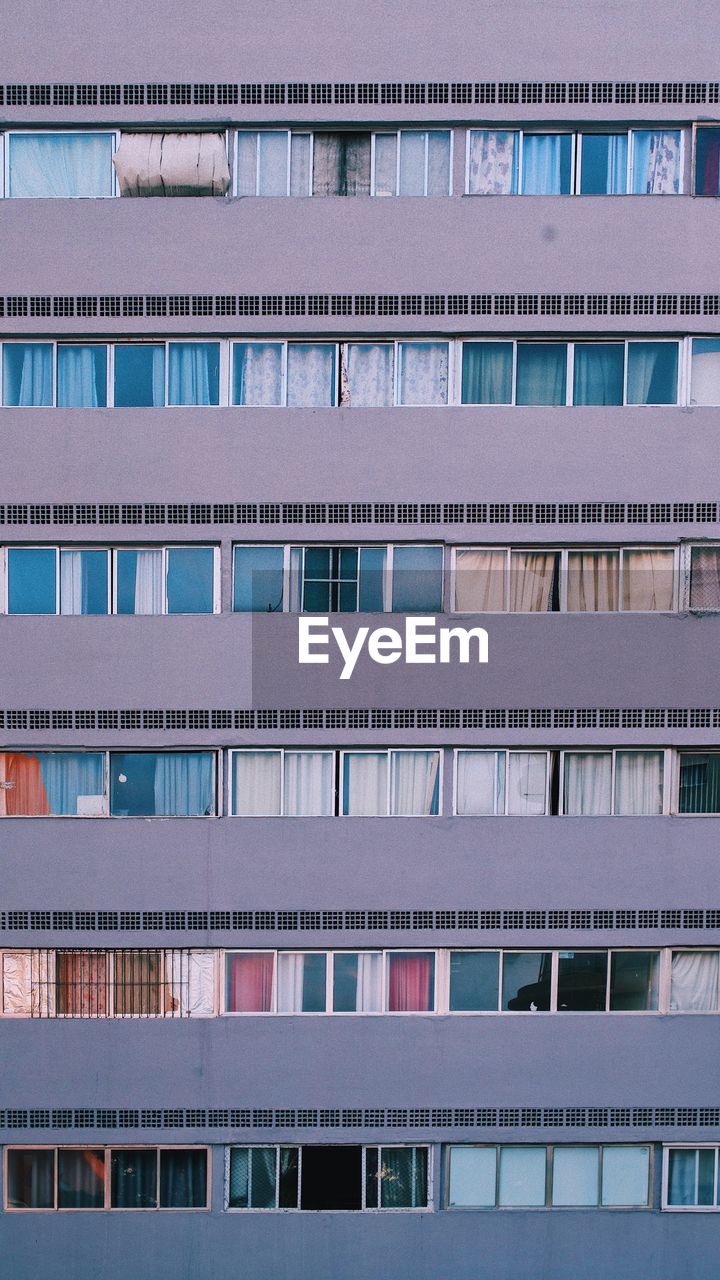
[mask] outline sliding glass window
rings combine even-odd
[[[116,134],[109,132],[44,132],[8,132],[7,137],[7,192],[10,197],[29,198],[45,198],[110,197],[115,194],[115,178],[111,158],[116,146]]]

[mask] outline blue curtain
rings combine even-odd
[[[521,405],[564,405],[566,397],[566,380],[567,348],[565,343],[552,344],[546,343],[519,343],[517,350],[517,375],[516,404]]]
[[[214,812],[212,768],[212,754],[207,752],[158,754],[155,759],[154,789],[155,805],[154,814],[160,816],[202,816]]]
[[[114,139],[112,134],[18,133],[9,136],[9,196],[14,197],[108,197],[113,195],[114,189],[112,158]]]
[[[512,399],[512,343],[492,342],[464,342],[463,347],[462,386],[462,404],[510,404]]]
[[[103,345],[59,345],[58,350],[57,383],[57,404],[61,407],[105,407],[107,403],[107,348]]]
[[[524,194],[546,195],[569,194],[572,147],[572,137],[568,134],[526,134],[523,138],[523,180],[522,185]]]
[[[624,360],[624,344],[576,344],[574,350],[574,382],[573,401],[575,405],[621,405],[623,400]]]
[[[77,815],[77,796],[98,796],[104,794],[104,756],[100,753],[63,753],[39,754],[43,782],[51,814],[60,815]]]
[[[53,406],[53,351],[51,343],[5,343],[3,350],[3,403],[7,406]]]
[[[169,346],[169,387],[168,404],[173,405],[217,405],[219,401],[219,344],[212,342],[171,342]]]

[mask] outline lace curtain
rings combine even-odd
[[[109,197],[113,194],[112,154],[114,143],[113,134],[87,133],[22,133],[8,135],[9,193],[10,197],[49,197],[54,198]]]
[[[468,188],[470,195],[508,195],[517,193],[518,163],[518,134],[514,132],[486,130],[470,130]]]

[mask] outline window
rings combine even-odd
[[[663,790],[664,752],[658,751],[617,750],[606,752],[563,752],[563,813],[573,815],[637,815],[661,814],[663,810]]]
[[[720,405],[720,338],[693,338],[692,342],[690,403],[696,405]]]
[[[668,547],[589,548],[575,549],[487,547],[489,548],[454,548],[452,564],[454,611],[459,612],[522,612],[526,613],[635,611],[642,612],[670,612],[677,608],[678,580],[678,559],[676,550]]]
[[[579,133],[497,129],[470,129],[468,135],[466,191],[475,195],[567,195],[574,191],[583,195],[677,194],[682,188],[682,130],[657,128],[644,130],[584,132]],[[717,145],[711,139],[698,145],[698,174],[707,172],[708,193],[717,194]],[[701,133],[716,131],[698,130],[698,140]]]
[[[450,1146],[449,1151],[449,1184],[447,1204],[449,1208],[537,1207],[645,1207],[649,1205],[650,1146],[612,1145],[558,1145],[552,1146]]]
[[[13,197],[49,197],[58,198],[81,197],[109,197],[114,195],[115,188],[112,159],[116,136],[112,133],[89,132],[12,132],[7,135],[8,161],[8,196]]]
[[[228,191],[230,178],[225,133],[193,130],[186,132],[123,132],[114,161],[121,197],[223,196]]]
[[[6,549],[7,612],[28,614],[103,615],[108,613],[111,601],[110,582],[110,551],[106,548],[11,547]],[[212,613],[216,604],[216,549],[209,547],[182,547],[117,549],[114,553],[114,611],[123,614],[187,613]]]
[[[284,548],[280,546],[235,546],[233,554],[234,579],[233,596],[233,609],[240,612],[282,612],[284,605]]]
[[[374,134],[373,177],[372,194],[376,196],[448,196],[451,189],[451,133],[447,130],[401,130],[397,132],[383,132]]]
[[[312,135],[308,133],[291,133],[286,130],[269,130],[255,131],[239,130],[237,136],[236,192],[240,196],[306,196],[311,194],[312,156]]]
[[[500,952],[466,951],[451,951],[450,959],[449,1011],[456,1012],[497,1011],[498,1007]]]
[[[209,1148],[155,1147],[81,1148],[61,1147],[57,1148],[11,1148],[7,1150],[6,1208],[15,1210],[50,1209],[58,1210],[149,1209],[204,1209],[208,1207]]]
[[[178,406],[219,405],[220,371],[220,343],[205,341],[190,342],[171,341],[168,345],[168,404]]]
[[[696,127],[695,140],[696,147],[695,158],[694,194],[698,195],[713,196],[720,194],[720,130],[716,127]]]
[[[234,609],[241,612],[280,612],[284,609],[294,612],[441,612],[443,596],[443,548],[439,546],[340,546],[293,547],[236,546],[234,550]]]
[[[678,342],[659,341],[655,342],[634,341],[628,343],[627,384],[626,400],[628,404],[649,405],[673,404],[677,403],[678,361]]]
[[[682,173],[682,134],[680,130],[655,130],[631,130],[632,146],[631,171],[631,193],[636,194],[647,194],[658,195],[677,194],[681,191]]]
[[[664,1180],[664,1208],[681,1209],[717,1209],[720,1205],[720,1175],[718,1171],[718,1147],[671,1147],[666,1149],[666,1166]]]
[[[403,342],[398,342],[398,384],[397,403],[403,405],[422,406],[442,405],[448,403],[449,361],[449,344],[445,342]]]
[[[679,759],[680,768],[678,812],[682,814],[713,814],[720,813],[720,753],[680,752]]]
[[[387,958],[388,969],[387,978],[387,1008],[389,1012],[397,1013],[418,1012],[432,1012],[435,1006],[435,956],[433,952],[390,952]]]
[[[232,403],[244,406],[332,407],[337,401],[336,377],[337,345],[332,343],[302,342],[251,342],[233,342]]]
[[[245,751],[232,752],[232,813],[242,817],[303,816],[329,816],[335,812],[335,753],[324,751],[263,750]]]
[[[607,406],[677,404],[678,398],[679,343],[675,340],[586,342],[549,342],[534,340],[472,340],[462,340],[462,371],[460,395],[462,404],[485,404]],[[705,385],[715,376],[708,361],[703,377]]]
[[[458,815],[473,816],[507,815],[514,816],[539,816],[548,812],[549,752],[459,750],[456,754],[456,811]]]
[[[60,613],[66,615],[100,615],[109,613],[109,578],[108,551],[103,549],[33,548],[7,548],[7,613]]]
[[[342,404],[348,407],[389,407],[395,403],[395,378],[396,344],[389,342],[344,343],[343,350],[343,387]]]
[[[342,814],[346,816],[431,816],[439,814],[439,751],[412,750],[407,750],[342,752]]]
[[[176,949],[89,950],[64,948],[26,951],[6,951],[2,953],[2,1013],[9,1016],[106,1018],[117,1017],[205,1017],[215,1015],[214,977],[215,965],[213,952]]]
[[[690,609],[700,611],[720,611],[720,546],[703,545],[690,548]]]
[[[626,194],[628,186],[628,133],[584,133],[580,135],[580,195],[609,195]]]
[[[168,547],[120,549],[115,551],[115,575],[116,613],[136,615],[212,613],[215,609],[216,593],[216,553],[213,547]]]
[[[212,752],[158,752],[110,753],[110,815],[128,817],[171,816],[175,817],[212,816],[215,812],[214,756]]]
[[[367,1210],[428,1208],[428,1147],[338,1145],[295,1147],[233,1147],[228,1150],[227,1209]]]
[[[54,405],[54,348],[51,342],[4,342],[3,347],[3,405],[18,407],[45,407]]]
[[[114,383],[113,402],[115,407],[164,407],[166,398],[165,387],[166,352],[164,343],[116,343],[114,347]]]
[[[501,130],[470,130],[468,138],[468,168],[467,191],[475,195],[513,195],[519,193],[533,195],[557,195],[570,194],[572,187],[573,149],[573,135],[569,133],[535,133]]]
[[[56,752],[0,752],[0,816],[102,816],[105,812],[105,755],[100,752],[78,753],[60,751]]]
[[[405,130],[377,133],[350,131],[295,131],[269,130],[238,130],[236,191],[239,196],[396,196],[447,196],[451,189],[451,134],[449,130]]]
[[[501,953],[501,1010],[507,1012],[636,1012],[657,1011],[659,1007],[659,951],[562,950],[558,951],[505,951]],[[494,991],[493,987],[487,994],[490,999]]]
[[[670,1010],[681,1012],[716,1012],[720,1006],[720,951],[673,951],[672,956]]]
[[[107,345],[87,344],[59,344],[57,348],[57,407],[94,408],[107,406],[107,375],[108,349]]]

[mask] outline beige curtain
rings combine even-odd
[[[510,612],[537,612],[547,611],[551,606],[556,565],[558,557],[556,552],[546,551],[526,551],[511,553],[510,588]]]
[[[624,610],[645,611],[672,611],[674,594],[674,554],[672,550],[660,549],[625,551],[623,557],[623,575],[622,606]]]
[[[179,196],[224,195],[228,191],[230,179],[224,134],[203,132],[185,133],[148,133],[123,133],[119,147],[113,159],[122,196]]]
[[[497,612],[505,610],[505,576],[506,554],[504,550],[473,550],[457,550],[455,561],[455,610],[459,612]]]
[[[567,594],[567,611],[607,612],[618,610],[619,553],[615,551],[606,552],[597,551],[568,553]]]

